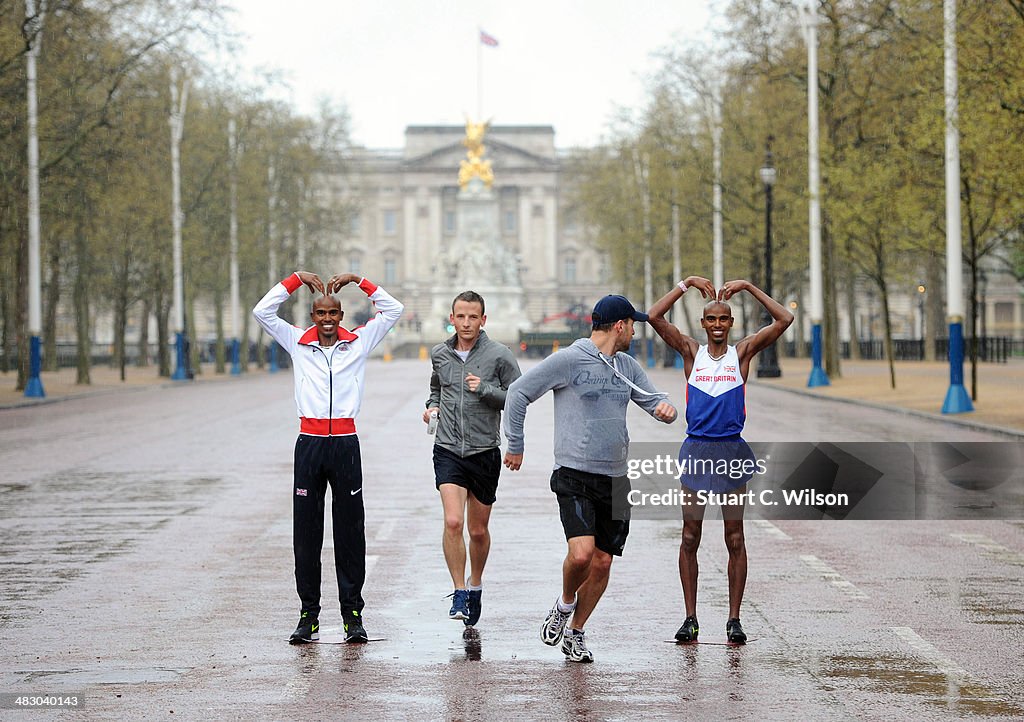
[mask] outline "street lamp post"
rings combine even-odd
[[[765,266],[765,272],[764,291],[769,297],[773,297],[772,280],[772,265],[773,259],[772,228],[773,188],[776,181],[777,173],[773,163],[771,144],[773,137],[769,135],[766,145],[765,163],[759,172],[765,191],[765,252],[764,256]],[[776,378],[781,376],[781,370],[778,364],[776,344],[772,343],[758,354],[759,362],[757,373],[757,378]],[[765,308],[762,318],[763,325],[770,325],[774,320]]]
[[[946,302],[948,318],[950,383],[942,408],[942,413],[966,413],[975,410],[963,383],[963,330],[964,304],[962,282],[962,223],[960,197],[960,173],[956,21],[956,0],[943,0],[944,35],[945,161],[946,222]]]
[[[268,202],[268,275],[270,285],[277,283],[277,264],[276,229],[277,187],[275,183],[275,162],[272,155],[268,167],[268,185],[269,189]],[[268,373],[276,373],[279,369],[276,351],[277,347],[276,341],[267,335]]]
[[[238,149],[235,117],[229,119],[228,127],[230,179],[229,184],[229,206],[230,210],[229,229],[229,252],[230,296],[232,337],[231,346],[231,375],[241,374],[240,353],[240,296],[238,254],[237,193]]]
[[[188,380],[190,378],[186,348],[187,341],[185,323],[182,250],[182,223],[181,198],[180,147],[183,135],[184,116],[186,111],[189,88],[189,80],[184,80],[179,91],[177,70],[172,67],[170,79],[171,112],[169,118],[171,142],[172,182],[172,206],[173,294],[175,334],[175,369],[171,378],[176,381]]]
[[[985,361],[989,360],[988,350],[987,327],[987,287],[988,281],[987,276],[984,270],[980,270],[978,279],[979,301],[980,332],[979,336],[978,353],[975,358]]]
[[[27,146],[28,168],[28,323],[30,342],[30,360],[29,373],[23,395],[30,398],[44,398],[45,393],[41,378],[41,345],[42,327],[40,227],[39,162],[37,122],[38,114],[36,69],[45,3],[37,16],[35,0],[26,0],[26,20],[31,37],[26,58],[26,85],[28,120],[28,142]]]
[[[818,99],[817,26],[817,11],[813,0],[808,0],[800,9],[800,16],[805,35],[807,49],[808,145],[809,243],[810,311],[812,329],[812,367],[807,385],[813,387],[831,385],[822,363],[822,321],[824,314],[821,239],[820,183]]]

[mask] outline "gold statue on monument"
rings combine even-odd
[[[490,120],[480,123],[475,123],[467,117],[466,126],[466,136],[461,143],[467,148],[467,158],[460,162],[458,181],[460,188],[464,190],[472,178],[479,177],[489,190],[493,184],[493,174],[490,160],[484,160],[485,147],[483,143],[483,138],[490,124]]]

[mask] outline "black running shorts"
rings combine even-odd
[[[597,548],[611,555],[621,556],[629,529],[629,510],[628,497],[630,486],[627,476],[613,477],[560,467],[551,474],[550,488],[557,495],[561,519],[566,539],[582,536],[593,536]],[[613,514],[613,504],[616,510],[623,510],[618,514]],[[625,518],[616,519],[617,515]]]
[[[433,461],[435,473],[435,486],[439,489],[442,484],[449,483],[463,487],[481,503],[487,505],[492,505],[495,501],[502,460],[500,449],[496,448],[461,458],[458,454],[436,444],[433,448]]]

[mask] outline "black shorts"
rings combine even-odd
[[[449,483],[465,488],[482,504],[491,505],[495,502],[499,476],[502,464],[500,449],[496,448],[461,458],[458,454],[436,444],[433,448],[433,460],[435,475],[435,486],[439,489],[442,484]]]
[[[550,488],[557,495],[561,519],[566,539],[582,536],[593,536],[597,548],[611,555],[621,556],[629,529],[629,510],[628,495],[631,488],[627,476],[615,477],[586,472],[564,467],[553,470],[550,481]]]

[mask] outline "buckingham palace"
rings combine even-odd
[[[468,250],[458,242],[465,229],[461,229],[459,167],[466,157],[464,126],[407,126],[404,146],[398,150],[355,148],[346,156],[345,172],[326,179],[332,201],[351,208],[347,229],[330,243],[337,251],[335,268],[366,276],[384,286],[407,306],[402,323],[405,339],[412,330],[422,342],[438,341],[446,336],[447,304],[462,288],[456,285],[466,279],[455,272],[460,261],[485,267],[502,287],[521,286],[520,299],[514,308],[516,329],[558,328],[568,310],[580,304],[587,309],[609,289],[606,256],[595,248],[584,224],[577,222],[571,199],[571,182],[566,173],[568,154],[555,148],[555,132],[552,126],[494,126],[486,129],[486,157],[493,172],[493,186],[485,191],[494,208],[494,236]],[[515,341],[510,332],[496,333],[504,319],[495,318],[498,310],[488,302],[488,330],[506,344]],[[489,301],[485,283],[478,291]]]

